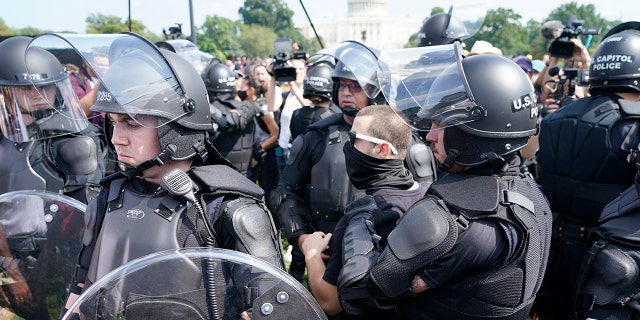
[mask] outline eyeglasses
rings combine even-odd
[[[398,154],[397,150],[390,142],[377,138],[361,134],[356,133],[352,131],[350,132],[349,133],[350,141],[353,147],[355,148],[355,139],[359,139],[371,142],[375,144],[386,144],[388,145],[390,149],[392,154],[396,155]]]
[[[348,87],[350,92],[355,93],[361,92],[362,90],[362,88],[359,83],[355,82],[349,82],[351,83],[343,82],[339,82],[339,86],[338,87],[339,91],[343,91],[344,89]]]

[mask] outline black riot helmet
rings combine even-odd
[[[439,13],[432,16],[425,21],[418,33],[419,42],[418,47],[450,44],[456,41],[460,41],[470,35],[464,23],[458,18],[452,15],[450,9],[449,13]]]
[[[589,74],[590,90],[592,92],[604,91],[617,92],[640,92],[640,35],[636,32],[627,30],[607,36],[596,49],[593,56]]]
[[[99,89],[97,102],[91,107],[92,111],[111,113],[129,114],[134,119],[140,116],[154,116],[158,118],[158,137],[160,146],[163,152],[170,150],[169,158],[173,160],[182,160],[189,159],[199,156],[196,160],[204,161],[207,157],[204,148],[206,132],[212,127],[211,123],[206,89],[198,73],[189,62],[176,54],[164,49],[160,49],[161,54],[171,68],[174,75],[169,77],[163,76],[159,66],[145,55],[133,53],[120,57],[112,63],[103,80],[108,87],[103,86]],[[99,97],[113,97],[113,99],[103,99]]]
[[[328,100],[332,100],[333,88],[333,81],[332,77],[334,69],[334,66],[328,62],[320,62],[308,67],[303,84],[303,98],[320,97]]]
[[[510,59],[497,55],[478,55],[462,59],[458,64],[452,64],[440,73],[433,82],[426,97],[426,104],[421,107],[418,116],[429,121],[434,121],[444,128],[444,145],[448,156],[443,165],[446,171],[454,164],[469,167],[478,166],[501,159],[502,156],[515,152],[526,145],[529,137],[537,132],[537,122],[538,110],[535,102],[533,86],[522,69]]]
[[[0,112],[0,127],[4,136],[15,142],[23,142],[48,138],[81,131],[88,126],[88,121],[73,89],[67,72],[56,57],[51,53],[41,48],[29,48],[32,37],[17,36],[6,39],[0,43],[0,93],[4,98],[4,106]]]
[[[369,104],[387,104],[381,91],[378,80],[377,65],[378,64],[377,51],[357,41],[348,40],[329,48],[322,49],[308,59],[308,63],[312,64],[329,58],[336,61],[334,71],[332,75],[333,85],[333,102],[341,108],[343,113],[348,116],[355,116],[359,110],[351,107],[343,108],[339,103],[338,98],[338,92],[340,79],[349,79],[357,82],[369,99]]]
[[[222,93],[235,93],[235,73],[228,67],[222,63],[212,63],[207,66],[203,71],[201,75],[206,87],[207,91],[211,94],[216,95]]]

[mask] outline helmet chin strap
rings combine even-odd
[[[145,170],[155,166],[160,166],[162,165],[173,156],[177,148],[174,144],[169,144],[163,151],[154,158],[146,161],[134,167],[124,163],[118,161],[118,165],[121,171],[125,176],[129,178],[141,176]]]
[[[447,172],[452,168],[455,163],[456,158],[460,155],[460,152],[456,149],[451,149],[448,153],[446,158],[445,159],[442,164],[440,164],[441,169],[442,169]]]
[[[341,107],[343,114],[347,115],[345,116],[355,117],[359,110],[355,108],[349,107]]]

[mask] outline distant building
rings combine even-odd
[[[336,21],[330,21],[326,20],[318,21],[313,21],[314,26],[318,34],[323,39],[323,43],[326,48],[346,40],[355,40],[363,43],[370,47],[380,50],[398,49],[403,48],[408,43],[410,36],[418,32],[423,23],[422,19],[396,19],[389,17],[388,9],[386,0],[348,0],[348,10],[346,18]],[[299,26],[303,35],[308,38],[316,38],[313,30],[309,24]]]

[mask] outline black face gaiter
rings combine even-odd
[[[239,98],[242,100],[240,101],[245,101],[247,98],[247,91],[243,90],[239,90],[237,93]]]
[[[353,107],[342,107],[341,109],[343,114],[350,117],[355,117],[359,111],[360,110]]]
[[[391,188],[405,190],[410,188],[414,182],[412,175],[404,166],[403,161],[398,159],[379,159],[366,155],[354,148],[351,142],[344,143],[343,151],[345,158],[346,171],[353,185],[358,189],[372,192],[382,188]]]

